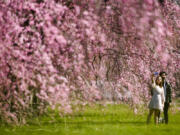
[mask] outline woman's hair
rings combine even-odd
[[[160,87],[163,87],[162,77],[161,76],[157,76],[156,81],[155,82],[157,86],[157,84],[158,83],[156,83],[159,78],[161,78],[161,82],[162,83],[158,84]]]

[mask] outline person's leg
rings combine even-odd
[[[150,109],[149,112],[147,119],[147,124],[149,124],[151,117],[153,113],[153,109]]]
[[[168,115],[169,103],[165,102],[164,107],[164,119],[166,124],[168,124]]]
[[[161,113],[160,112],[159,110],[158,117],[158,121],[159,123]]]
[[[156,110],[154,110],[154,122],[156,125]]]
[[[160,110],[155,110],[154,119],[154,123],[157,124],[158,124],[158,119],[159,121],[158,115],[159,117]]]

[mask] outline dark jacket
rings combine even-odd
[[[165,81],[166,91],[165,102],[168,103],[172,102],[172,88],[170,83],[166,82]]]

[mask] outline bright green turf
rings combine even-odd
[[[150,125],[146,125],[147,109],[140,115],[134,115],[132,111],[125,105],[108,105],[104,107],[97,105],[93,107],[86,107],[86,109],[80,112],[73,115],[69,115],[65,117],[59,117],[56,113],[48,113],[51,115],[43,116],[29,120],[28,125],[22,126],[0,126],[0,135],[180,135],[180,112],[173,114],[170,111],[170,121],[168,125],[163,124],[157,125],[153,125],[153,117]],[[52,118],[52,114],[55,116]]]

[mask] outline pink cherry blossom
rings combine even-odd
[[[11,0],[7,1],[1,1],[0,8],[0,62],[0,97],[1,117],[4,121],[18,123],[21,117],[25,123],[26,118],[37,112],[41,113],[45,112],[47,107],[54,109],[58,104],[60,113],[73,113],[71,104],[81,104],[83,105],[95,103],[100,100],[119,100],[128,104],[134,107],[136,113],[137,104],[147,104],[149,97],[149,86],[151,73],[158,71],[165,70],[168,74],[168,78],[172,83],[174,91],[178,88],[180,84],[178,75],[180,67],[179,51],[178,47],[180,34],[179,30],[180,22],[179,16],[180,7],[169,0],[166,0],[164,6],[159,5],[158,0],[138,0],[134,1],[130,0],[110,0],[106,4],[101,0],[98,1],[94,0],[81,1],[73,0],[69,3],[65,0],[46,0],[42,1],[30,0]]]

